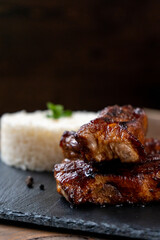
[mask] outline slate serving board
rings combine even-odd
[[[56,185],[52,175],[52,173],[45,173],[27,172],[7,166],[0,161],[0,219],[4,219],[17,221],[52,227],[70,229],[116,236],[122,236],[145,239],[160,239],[160,204],[153,204],[145,207],[139,206],[130,206],[112,207],[114,206],[100,207],[91,205],[77,208],[71,208],[68,202],[65,201],[56,191]],[[28,175],[33,176],[35,184],[33,190],[26,187],[25,180]],[[45,191],[39,190],[39,184],[45,184]]]

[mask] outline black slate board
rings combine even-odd
[[[17,221],[52,227],[77,230],[116,236],[122,236],[145,239],[160,239],[160,204],[153,204],[145,207],[139,206],[130,206],[116,207],[112,206],[102,207],[90,205],[77,208],[71,208],[68,202],[65,201],[56,191],[56,185],[52,175],[52,173],[40,173],[24,171],[7,166],[0,161],[0,219],[4,219]],[[35,184],[33,189],[28,189],[24,181],[29,174],[34,177]],[[45,191],[39,190],[39,186],[42,182],[45,186]]]

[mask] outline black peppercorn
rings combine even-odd
[[[29,176],[27,176],[26,180],[26,184],[28,188],[33,188],[33,181],[34,183],[33,177]]]
[[[40,190],[45,190],[44,185],[42,184],[39,185]]]

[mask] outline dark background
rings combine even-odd
[[[23,109],[30,111],[38,109],[44,109],[47,101],[64,104],[66,108],[77,109],[97,110],[116,103],[121,105],[130,103],[136,106],[141,106],[160,109],[160,1],[152,0],[148,1],[100,0],[95,1],[91,0],[80,1],[60,0],[5,0],[0,2],[0,114],[7,112],[11,112]]]

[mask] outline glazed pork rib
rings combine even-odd
[[[112,204],[135,203],[145,203],[153,201],[160,201],[160,155],[156,156],[150,156],[150,159],[146,162],[135,164],[120,164],[120,167],[116,168],[110,169],[108,173],[102,171],[103,167],[100,169],[95,167],[89,163],[86,163],[82,160],[77,160],[73,161],[65,159],[63,163],[55,165],[55,170],[54,172],[57,184],[57,191],[61,194],[71,203],[77,205],[88,202],[98,204]]]
[[[93,120],[89,123],[84,125],[76,132],[71,131],[71,132],[66,131],[63,135],[60,142],[65,158],[68,158],[72,160],[79,159],[85,159],[89,161],[94,161],[98,162],[110,160],[119,158],[123,162],[137,162],[143,160],[145,156],[144,146],[143,145],[145,141],[145,137],[147,129],[147,117],[145,113],[142,109],[138,108],[134,108],[129,105],[121,107],[116,105],[114,106],[105,108],[99,115],[99,117]]]
[[[146,138],[145,141],[144,145],[146,153],[149,154],[160,154],[160,140],[152,138]]]

